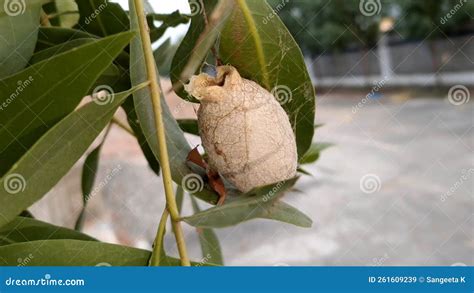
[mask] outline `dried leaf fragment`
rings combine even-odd
[[[198,111],[198,124],[203,146],[208,155],[208,162],[211,169],[216,170],[225,178],[241,191],[246,192],[255,187],[286,180],[295,176],[297,167],[297,154],[295,137],[286,113],[270,92],[253,81],[242,78],[233,66],[218,66],[216,77],[203,73],[192,77],[189,84],[185,86],[186,91],[199,100],[201,105]]]
[[[226,191],[224,183],[221,178],[219,174],[214,170],[210,169],[208,165],[204,160],[200,154],[197,149],[199,147],[196,147],[190,151],[187,157],[187,161],[197,165],[205,170],[207,178],[206,179],[210,186],[219,196],[219,200],[217,206],[223,204],[226,198]]]

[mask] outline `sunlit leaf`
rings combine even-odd
[[[94,238],[82,233],[62,227],[57,226],[31,218],[18,216],[14,218],[11,222],[1,228],[0,229],[0,246],[9,244],[41,240],[66,239],[86,240],[91,241],[96,241]]]
[[[196,102],[196,100],[187,94],[183,89],[183,85],[188,82],[189,78],[198,71],[212,46],[214,45],[221,29],[230,13],[233,7],[233,1],[223,0],[218,1],[214,0],[200,2],[193,0],[189,0],[192,12],[191,24],[186,35],[182,41],[176,52],[172,62],[170,76],[175,92],[181,97],[187,100]],[[206,26],[205,15],[208,17],[208,26]],[[200,4],[203,3],[205,7]]]
[[[82,155],[111,119],[117,109],[127,96],[133,93],[137,89],[135,88],[128,91],[107,96],[104,102],[91,102],[68,115],[41,137],[9,171],[0,181],[0,227],[7,223],[22,211],[38,200],[56,184],[69,170]]]
[[[280,103],[288,115],[296,136],[298,153],[299,157],[306,153],[312,141],[314,129],[315,99],[314,89],[305,65],[302,54],[297,44],[285,26],[274,11],[265,1],[245,0],[237,0],[236,4],[221,33],[219,53],[224,64],[230,64],[237,68],[242,77],[255,81],[272,93]]]
[[[191,225],[198,227],[220,228],[235,225],[242,222],[257,218],[263,218],[276,220],[285,222],[302,227],[310,227],[312,222],[307,216],[293,207],[280,201],[279,198],[283,192],[295,184],[297,178],[260,188],[255,191],[250,192],[248,196],[238,196],[231,201],[223,205],[214,207],[195,214],[191,216],[182,218],[184,221]]]
[[[78,23],[79,19],[79,12],[75,13],[71,13],[77,11],[78,9],[77,5],[74,0],[55,0],[59,21],[62,27],[71,28]]]
[[[173,117],[168,107],[164,98],[162,96],[161,101],[163,121],[166,133],[167,147],[171,164],[170,164],[173,181],[180,185],[184,177],[192,172],[186,164],[186,158],[191,149],[176,121]],[[148,87],[134,93],[134,103],[139,122],[145,136],[156,158],[159,159],[159,148],[157,139],[153,108]],[[130,47],[130,56],[131,62],[130,75],[133,85],[141,83],[148,80],[140,36],[138,34],[132,41]],[[196,196],[208,202],[217,203],[217,194],[207,188],[203,188],[203,190],[194,194]],[[138,30],[138,25],[134,11],[134,6],[133,1],[129,1],[130,5],[131,25],[132,30]]]
[[[4,174],[25,152],[37,139],[62,118],[75,109],[83,97],[89,93],[93,84],[105,69],[112,63],[114,59],[130,40],[134,33],[128,32],[106,38],[90,43],[35,64],[16,74],[0,81],[0,101],[6,101],[0,105],[1,112],[0,119],[0,176]]]
[[[93,241],[71,240],[41,240],[0,246],[0,266],[19,266],[18,259],[29,258],[21,265],[28,266],[146,266],[151,253],[150,251],[129,247]],[[175,266],[180,266],[180,260],[168,256],[164,265]],[[211,266],[214,264],[208,263],[200,263],[192,262],[192,266]]]

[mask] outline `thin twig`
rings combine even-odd
[[[211,52],[215,59],[216,65],[219,66],[223,65],[222,61],[219,57],[217,51],[215,47],[215,44],[213,44],[211,48]],[[209,22],[207,14],[203,0],[199,0],[200,4],[202,8],[203,17],[206,28],[207,27],[209,26]]]
[[[112,119],[112,122],[122,129],[127,132],[133,136],[135,136],[135,134],[131,128],[123,122],[119,120],[119,119],[114,116]]]
[[[48,16],[43,9],[41,9],[40,16],[40,22],[41,26],[46,27],[52,26],[51,25],[51,24],[49,20]]]
[[[159,147],[159,160],[161,165],[163,181],[168,211],[171,217],[177,245],[182,266],[190,266],[190,262],[188,257],[183,233],[180,222],[180,217],[175,200],[171,175],[164,124],[163,123],[161,103],[161,90],[158,81],[158,73],[156,68],[152,50],[150,38],[149,34],[142,0],[134,0],[138,21],[143,49],[148,80],[150,81],[150,90],[155,118],[155,124],[157,132],[157,136]]]
[[[157,231],[157,232],[154,243],[153,248],[152,254],[149,262],[149,266],[158,266],[160,265],[161,257],[161,253],[163,249],[163,247],[162,246],[166,230],[166,224],[168,217],[169,213],[167,209],[168,208],[165,208],[162,214]]]

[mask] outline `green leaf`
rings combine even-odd
[[[139,123],[139,121],[136,113],[132,95],[122,104],[122,108],[123,108],[127,115],[127,120],[134,133],[138,143],[150,167],[155,173],[156,175],[160,176],[160,167],[159,163],[150,147],[146,138]]]
[[[86,240],[91,241],[96,241],[96,239],[85,234],[80,233],[76,231],[62,227],[57,226],[31,218],[18,216],[14,218],[11,222],[1,228],[0,229],[0,246],[9,244],[27,242],[39,240],[68,239]]]
[[[238,196],[233,200],[223,205],[214,207],[204,211],[200,212],[188,217],[184,217],[182,220],[193,226],[207,228],[218,228],[231,226],[246,221],[257,218],[271,219],[280,221],[303,227],[310,227],[312,223],[311,219],[301,212],[289,205],[278,200],[285,190],[293,186],[297,178],[294,178],[283,182],[259,188],[255,191],[251,191],[247,196]]]
[[[199,135],[199,131],[197,121],[196,119],[179,119],[177,120],[180,127],[184,132],[196,135]]]
[[[306,153],[311,144],[314,131],[315,99],[314,89],[307,71],[302,54],[297,44],[277,15],[265,1],[247,0],[236,0],[236,6],[221,32],[219,52],[224,64],[230,64],[237,68],[242,77],[255,81],[274,94],[288,115],[296,136],[298,153],[299,157]]]
[[[187,167],[187,156],[191,149],[176,121],[173,117],[167,105],[163,95],[160,100],[162,109],[163,121],[166,133],[167,146],[169,157],[172,162],[171,167],[172,178],[175,183],[180,184],[184,176],[193,172]],[[134,93],[134,99],[135,109],[143,132],[156,158],[159,159],[159,148],[156,133],[153,108],[150,96],[149,88],[148,87]],[[137,34],[130,44],[130,75],[133,85],[138,84],[147,80],[147,76],[141,40],[140,36]],[[207,186],[202,191],[194,194],[196,196],[208,202],[217,203],[218,195]],[[129,1],[131,20],[131,26],[132,30],[138,30],[138,25],[135,14],[133,1]]]
[[[93,241],[69,240],[40,240],[1,246],[0,249],[0,265],[7,266],[19,266],[18,260],[23,259],[21,265],[28,266],[146,266],[151,253],[150,251],[129,247]],[[175,266],[180,266],[180,260],[168,256],[164,265]],[[203,264],[192,262],[192,266],[201,266],[199,265],[214,266],[209,263]]]
[[[2,44],[0,47],[0,79],[8,76],[24,68],[33,53],[37,39],[41,7],[41,0],[20,1],[0,0],[0,41]]]
[[[35,64],[16,74],[0,81],[0,101],[4,101],[0,106],[1,113],[0,120],[0,153],[0,177],[4,174],[25,152],[36,140],[61,119],[76,108],[80,101],[89,91],[96,80],[107,67],[112,63],[115,58],[131,39],[134,33],[128,32],[106,38],[90,43]]]
[[[175,27],[181,24],[185,24],[189,22],[189,17],[182,14],[177,10],[169,14],[155,14],[157,13],[148,14],[146,18],[150,31],[150,38],[152,43],[162,37],[166,30],[171,27]],[[161,25],[157,27],[155,24],[155,21],[160,21]]]
[[[175,27],[175,26],[189,22],[190,18],[188,15],[184,15],[179,12],[179,10],[176,10],[169,14],[163,14],[153,13],[146,15],[153,19],[153,21],[159,21],[166,25],[170,27]]]
[[[220,31],[231,11],[233,7],[233,1],[223,0],[218,1],[214,0],[200,2],[193,0],[189,0],[191,10],[195,12],[191,19],[191,24],[188,31],[177,50],[173,59],[171,67],[170,78],[176,93],[182,98],[190,101],[197,102],[194,98],[188,95],[184,90],[183,85],[188,82],[190,77],[197,72],[205,59],[210,49],[215,43]],[[207,28],[204,16],[204,10],[209,19]],[[201,7],[201,3],[205,3],[205,7]]]
[[[145,250],[93,241],[69,240],[40,240],[8,245],[0,247],[0,265],[9,266],[14,266],[18,265],[18,258],[24,258],[31,254],[30,259],[26,265],[31,266],[145,266],[151,252]]]
[[[58,16],[61,26],[64,27],[71,28],[78,23],[79,19],[79,13],[68,13],[70,12],[77,11],[78,7],[75,1],[73,0],[58,0],[60,1],[55,1],[56,7],[56,12],[60,15]]]
[[[299,159],[299,163],[302,164],[307,164],[312,163],[318,160],[321,152],[325,149],[333,145],[334,144],[328,143],[323,143],[325,142],[321,143],[313,143],[305,154]]]
[[[38,52],[34,53],[29,62],[31,64],[37,63],[61,53],[68,51],[72,49],[88,43],[96,42],[98,40],[94,38],[78,38],[48,48]],[[119,80],[122,73],[116,65],[112,63],[105,70],[96,81],[94,85],[96,86],[105,85],[112,86],[116,84]],[[128,57],[125,52],[121,52],[117,58],[117,60],[123,61],[124,59],[128,61]]]
[[[51,46],[40,51],[34,53],[30,59],[29,64],[34,64],[57,55],[57,54],[65,52],[77,47],[99,40],[95,38],[78,38],[70,41],[66,41],[60,44]]]
[[[218,265],[223,265],[223,258],[219,241],[216,234],[212,229],[208,228],[196,228],[199,238],[202,254],[203,259],[209,260]],[[194,213],[199,213],[200,209],[196,199],[193,197],[191,197],[192,204]]]
[[[158,48],[154,50],[153,54],[156,62],[156,65],[161,76],[169,76],[170,72],[172,59],[175,53],[178,46],[178,45],[175,44],[171,42],[171,38],[168,38],[166,41],[161,44]]]
[[[111,119],[117,109],[127,96],[133,93],[138,87],[125,92],[110,95],[105,98],[106,104],[101,103],[91,102],[64,118],[37,141],[0,181],[0,227],[7,223],[22,211],[38,200],[56,184],[69,170],[82,155]]]
[[[87,203],[91,196],[95,180],[98,167],[100,151],[103,145],[105,140],[103,140],[102,143],[89,153],[85,160],[82,171],[81,182],[81,187],[83,203],[83,206],[75,225],[75,230],[81,230],[85,215],[85,211]]]
[[[87,156],[83,166],[81,183],[81,187],[83,195],[83,203],[86,204],[88,200],[93,188],[98,167],[98,163],[99,159],[100,151],[103,145],[103,142],[98,146]]]
[[[112,3],[107,0],[76,0],[80,15],[79,21],[76,27],[82,30],[98,36],[106,36],[115,34],[129,30],[129,20],[126,13],[118,3]]]
[[[183,204],[184,196],[184,188],[183,190],[182,186],[178,185],[176,189],[175,195],[177,208],[178,209],[178,213],[181,214]]]
[[[259,217],[261,218],[280,221],[283,222],[301,227],[308,228],[312,227],[312,220],[306,215],[294,207],[284,202],[280,201],[276,201],[262,214]]]
[[[153,51],[153,55],[155,59],[156,65],[158,69],[158,70],[163,77],[163,72],[169,70],[169,68],[165,68],[171,64],[169,56],[169,51],[171,48],[171,38],[168,38],[156,49]]]
[[[74,29],[54,27],[40,27],[38,35],[38,40],[36,45],[35,52],[39,52],[40,51],[51,47],[57,45],[70,41],[77,39],[92,38],[97,38],[99,37],[94,35],[86,32]]]
[[[29,64],[33,64],[37,63],[61,53],[68,51],[74,48],[79,47],[86,44],[98,41],[94,38],[78,38],[51,47],[38,52],[34,53],[29,62]],[[107,85],[111,86],[118,82],[121,73],[119,69],[116,65],[112,63],[105,70],[97,80],[96,79],[95,85]],[[123,52],[121,52],[118,58],[124,59],[124,58],[128,60],[128,56]]]
[[[314,176],[306,170],[300,167],[299,168],[298,166],[297,171],[305,175],[312,176]]]

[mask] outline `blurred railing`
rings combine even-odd
[[[474,85],[474,35],[432,40],[426,40],[419,42],[396,41],[390,40],[386,37],[381,38],[376,48],[342,53],[327,54],[321,55],[313,59],[307,59],[308,66],[311,70],[314,83],[319,86],[339,87],[350,86],[371,86],[382,81],[389,86],[424,86],[443,85],[448,86],[458,84],[469,86]]]

